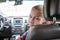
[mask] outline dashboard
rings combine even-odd
[[[14,25],[18,25],[16,26],[21,25],[23,24],[23,18],[15,18],[13,19],[14,21],[13,20]]]
[[[25,17],[12,17],[8,18],[8,24],[12,25],[12,36],[11,40],[15,40],[17,36],[18,37],[20,35],[21,35],[25,32],[24,29],[25,31],[25,26],[26,26],[28,22],[27,23],[28,20],[27,19],[29,18]]]

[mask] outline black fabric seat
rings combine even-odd
[[[55,17],[57,22],[58,21],[60,20],[60,0],[44,0],[44,15],[47,20],[53,21],[53,17]]]
[[[26,40],[55,40],[53,39],[57,40],[58,39],[59,40],[60,38],[60,26],[58,25],[36,25],[35,27],[31,32],[29,31],[27,35]]]

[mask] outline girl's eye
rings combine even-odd
[[[39,20],[41,19],[38,17],[34,19]]]

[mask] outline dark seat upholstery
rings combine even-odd
[[[60,38],[60,26],[58,25],[36,25],[34,29],[33,30],[28,32],[26,39],[27,40],[51,40],[54,39],[52,40],[56,39],[55,40]]]
[[[44,15],[47,20],[53,20],[53,17],[56,17],[56,20],[60,20],[60,0],[44,0]]]

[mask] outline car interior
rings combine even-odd
[[[43,4],[43,13],[44,13],[44,16],[46,20],[51,21],[53,22],[53,24],[46,24],[46,25],[44,25],[42,24],[42,25],[34,25],[35,26],[35,28],[33,28],[33,30],[30,32],[30,31],[28,33],[25,40],[60,40],[60,12],[59,11],[60,11],[60,0],[44,0],[44,4]],[[16,36],[20,36],[29,29],[28,16],[21,16],[21,17],[12,17],[11,15],[10,17],[7,18],[7,17],[5,17],[3,15],[0,15],[0,40],[18,40],[16,39],[17,37]],[[24,0],[9,0],[9,1],[15,1],[15,4],[14,5],[16,7],[18,5],[19,6],[19,5],[22,5]],[[0,0],[0,2],[2,2],[2,3],[5,2],[6,0]],[[38,2],[39,0],[37,0]],[[22,25],[24,25],[24,27]],[[29,0],[32,1],[32,0]],[[10,5],[10,6],[12,6]],[[25,0],[26,1],[26,0]],[[36,0],[35,0],[36,1]],[[40,0],[41,1],[41,0]],[[7,2],[8,3],[8,2]],[[17,9],[16,9],[17,10]],[[13,11],[12,11],[13,12]],[[2,13],[2,12],[1,12]],[[25,15],[25,14],[24,15]],[[24,24],[25,24],[25,25]]]
[[[59,23],[55,23],[58,22],[60,20],[59,16],[60,18],[59,7],[60,3],[59,5],[60,1],[58,0],[44,0],[44,15],[46,19],[53,22],[54,20],[54,23],[53,24],[45,25],[36,25],[36,27],[30,32],[28,32],[28,37],[27,35],[26,40],[60,40],[60,28],[59,30],[60,26]]]

